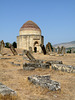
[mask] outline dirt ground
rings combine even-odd
[[[44,69],[38,68],[32,71],[27,71],[23,70],[23,62],[27,62],[24,60],[23,61],[23,56],[18,56],[20,55],[14,56],[13,56],[11,51],[9,50],[11,49],[5,49],[4,48],[3,53],[7,53],[7,55],[1,56],[0,57],[1,58],[11,58],[9,59],[0,59],[0,82],[1,82],[17,92],[18,96],[18,100],[75,100],[75,73],[68,73],[59,71],[55,71],[51,69]],[[50,75],[52,80],[54,80],[60,82],[61,86],[61,90],[59,91],[50,91],[46,89],[39,86],[36,86],[30,83],[27,79],[28,76],[32,76],[30,75]],[[49,60],[59,60],[63,61],[64,64],[71,65],[75,66],[75,54],[66,54],[63,56],[54,56],[46,55],[35,53],[33,53],[33,55],[36,59]],[[13,65],[9,62],[13,62],[17,64],[22,64],[19,66]],[[21,52],[23,51],[18,49],[17,52],[19,53],[23,53]],[[12,56],[8,56],[9,53]]]

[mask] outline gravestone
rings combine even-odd
[[[57,50],[57,54],[60,54],[61,53],[60,48],[58,45]]]
[[[29,47],[29,52],[33,53],[32,52],[32,47]]]
[[[39,68],[48,69],[49,68],[49,64],[41,63],[23,63],[23,69],[26,70],[34,70],[35,68]]]
[[[65,47],[63,45],[61,48],[61,54],[65,54]]]
[[[2,47],[5,47],[5,44],[3,40],[1,42]]]
[[[54,46],[53,49],[54,54],[56,51]]]
[[[5,96],[9,96],[7,95],[12,96],[17,96],[16,92],[13,90],[9,88],[5,85],[1,83],[0,84],[0,95]],[[4,98],[3,100],[5,100]]]
[[[66,53],[65,46],[63,49],[63,54],[65,54]]]
[[[63,62],[61,61],[54,60],[50,60],[45,62],[51,66],[53,64],[63,64]]]
[[[35,59],[29,51],[25,50],[23,50],[23,55],[25,54],[29,59],[31,61],[37,63],[43,63],[43,60],[39,60]],[[24,58],[25,57],[23,57],[23,58]]]
[[[64,72],[75,73],[75,66],[68,65],[62,64],[53,64],[51,65],[52,69],[57,70],[63,71]]]
[[[23,50],[23,54],[24,54],[30,59],[28,60],[35,61],[36,61],[34,57],[33,57],[29,51],[25,50]]]
[[[48,46],[48,44],[46,44],[46,51],[47,53],[50,52]]]
[[[49,41],[48,44],[46,46],[46,51],[48,52],[52,52],[51,45],[51,43]]]
[[[40,46],[42,50],[44,55],[46,55],[46,50],[44,45],[40,44]]]
[[[38,85],[44,88],[46,88],[52,91],[60,90],[61,89],[60,85],[61,84],[57,82],[50,79],[50,75],[42,75],[44,76],[32,75],[34,76],[30,76],[29,75],[28,80],[34,84],[34,85]]]
[[[75,53],[75,48],[72,48],[71,51],[71,53]]]
[[[1,42],[0,40],[0,54],[2,54],[3,49],[5,46],[3,39]]]
[[[18,54],[14,47],[10,44],[9,45],[11,52],[12,50],[13,55],[17,55]]]

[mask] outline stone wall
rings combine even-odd
[[[42,52],[40,45],[42,42],[43,44],[43,39],[41,35],[22,35],[24,36],[20,35],[22,36],[17,36],[17,48],[21,48],[24,49],[29,50],[29,47],[32,47],[32,51],[34,51],[34,47],[37,47],[37,52],[41,52],[40,53]],[[37,43],[37,44],[34,43],[38,42]]]
[[[32,30],[32,28],[30,29],[29,27],[27,31],[27,27],[26,29],[24,29],[26,28],[23,29],[19,31],[19,35],[41,35],[41,31],[37,30]]]

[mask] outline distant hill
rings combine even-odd
[[[58,44],[52,45],[57,48],[59,45],[59,47],[64,46],[65,48],[74,47],[75,47],[75,41],[71,41],[71,42],[60,43]]]

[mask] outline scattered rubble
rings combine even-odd
[[[58,54],[55,56],[64,56],[64,54]]]
[[[56,70],[60,70],[64,72],[75,73],[75,66],[73,66],[62,64],[52,64],[52,69]]]
[[[0,52],[0,56],[2,56],[2,54]]]
[[[19,56],[23,56],[23,54],[18,54]]]
[[[42,75],[44,76],[32,75],[34,76],[29,76],[28,79],[29,81],[36,85],[40,85],[42,87],[47,88],[52,91],[60,90],[61,89],[60,85],[61,84],[57,82],[50,79],[50,75]]]
[[[13,65],[20,66],[20,64],[16,64],[13,62],[9,62]]]
[[[13,59],[11,58],[0,58],[1,59]]]
[[[11,56],[9,53],[7,56]]]
[[[48,54],[51,56],[55,56],[56,55],[52,53]]]

